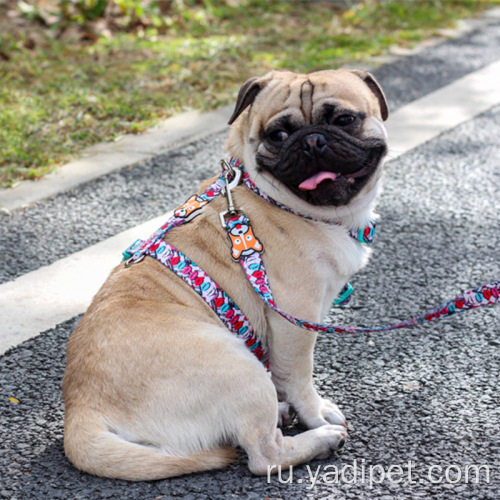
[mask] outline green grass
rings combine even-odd
[[[252,0],[231,8],[223,0],[200,3],[188,2],[159,21],[155,18],[157,28],[147,28],[134,33],[118,32],[111,38],[101,37],[91,45],[46,37],[31,50],[25,48],[29,34],[0,34],[0,50],[11,58],[0,62],[0,186],[10,186],[22,179],[34,179],[43,175],[59,164],[66,162],[87,146],[109,140],[126,133],[139,133],[164,118],[189,109],[211,109],[233,101],[239,87],[249,76],[283,68],[304,72],[367,61],[396,44],[408,46],[434,34],[437,29],[451,27],[457,19],[468,17],[487,8],[500,5],[500,0],[368,0],[347,11],[335,10],[327,3]]]

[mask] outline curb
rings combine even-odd
[[[196,111],[186,112],[168,119],[141,134],[123,136],[113,142],[98,144],[82,151],[79,158],[58,168],[37,181],[23,181],[12,188],[0,188],[0,212],[9,213],[73,188],[102,176],[168,152],[196,140],[221,131],[227,127],[227,121],[233,109],[232,104],[207,113]],[[500,19],[500,6],[484,12],[477,18],[457,21],[457,28],[446,30],[442,29],[438,32],[440,36],[431,38],[410,49],[394,47],[386,54],[358,66],[369,71],[379,66],[392,63],[398,60],[418,53],[428,48],[465,35],[477,29]]]
[[[207,113],[202,113],[195,111],[186,112],[168,119],[139,135],[125,135],[113,142],[97,144],[83,151],[80,158],[61,167],[37,181],[22,181],[16,187],[8,189],[0,189],[0,206],[2,211],[9,212],[50,197],[107,174],[149,159],[211,134],[224,130],[233,109],[233,105],[229,105]]]

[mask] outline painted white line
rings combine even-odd
[[[63,166],[37,181],[26,181],[11,189],[0,189],[0,206],[8,210],[14,210],[34,202],[39,201],[114,171],[167,152],[182,145],[208,135],[225,129],[234,106],[225,106],[214,111],[202,114],[197,111],[187,112],[169,119],[139,135],[125,135],[121,139],[111,143],[103,143],[89,148],[82,153],[82,157]]]
[[[138,238],[147,238],[166,220],[171,216],[169,212],[88,248],[70,255],[50,265],[24,275],[10,282],[0,285],[0,355],[10,348],[85,311],[96,293],[109,273],[121,261],[121,252]]]
[[[401,108],[389,119],[387,127],[389,138],[390,158],[394,158],[424,143],[445,131],[455,127],[479,114],[489,109],[500,101],[500,60],[490,65]]]
[[[0,286],[0,354],[11,347],[85,311],[92,298],[110,271],[119,261],[121,251],[139,237],[146,237],[160,226],[168,216],[163,215],[84,250],[71,255],[53,264],[27,274],[13,281]],[[419,145],[500,103],[500,61],[490,65],[398,110],[388,121],[389,139],[392,157],[402,154]]]

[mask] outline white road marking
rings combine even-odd
[[[390,158],[394,158],[432,139],[441,133],[457,126],[488,110],[496,104],[500,103],[500,60],[461,79],[401,108],[389,118],[387,127],[389,138]]]
[[[119,262],[121,252],[138,237],[147,237],[169,217],[165,214],[90,247],[0,286],[0,355],[8,349],[85,311],[93,297],[113,267]],[[459,80],[400,109],[389,120],[387,126],[392,159],[450,129],[455,127],[500,103],[500,60]]]
[[[0,355],[8,349],[85,311],[96,293],[110,272],[121,261],[121,253],[138,238],[147,238],[173,214],[169,212],[76,253],[72,254],[49,265],[28,273],[10,282],[0,285]]]

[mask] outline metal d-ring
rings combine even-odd
[[[144,254],[137,258],[135,261],[133,256],[126,260],[125,263],[125,267],[128,268],[134,264],[136,264],[140,262],[145,258],[146,254]]]
[[[242,170],[238,167],[228,164],[225,160],[221,159],[221,166],[223,171],[224,179],[226,183],[226,191],[233,189],[238,185],[241,179],[242,174]],[[230,176],[232,178],[230,181]]]

